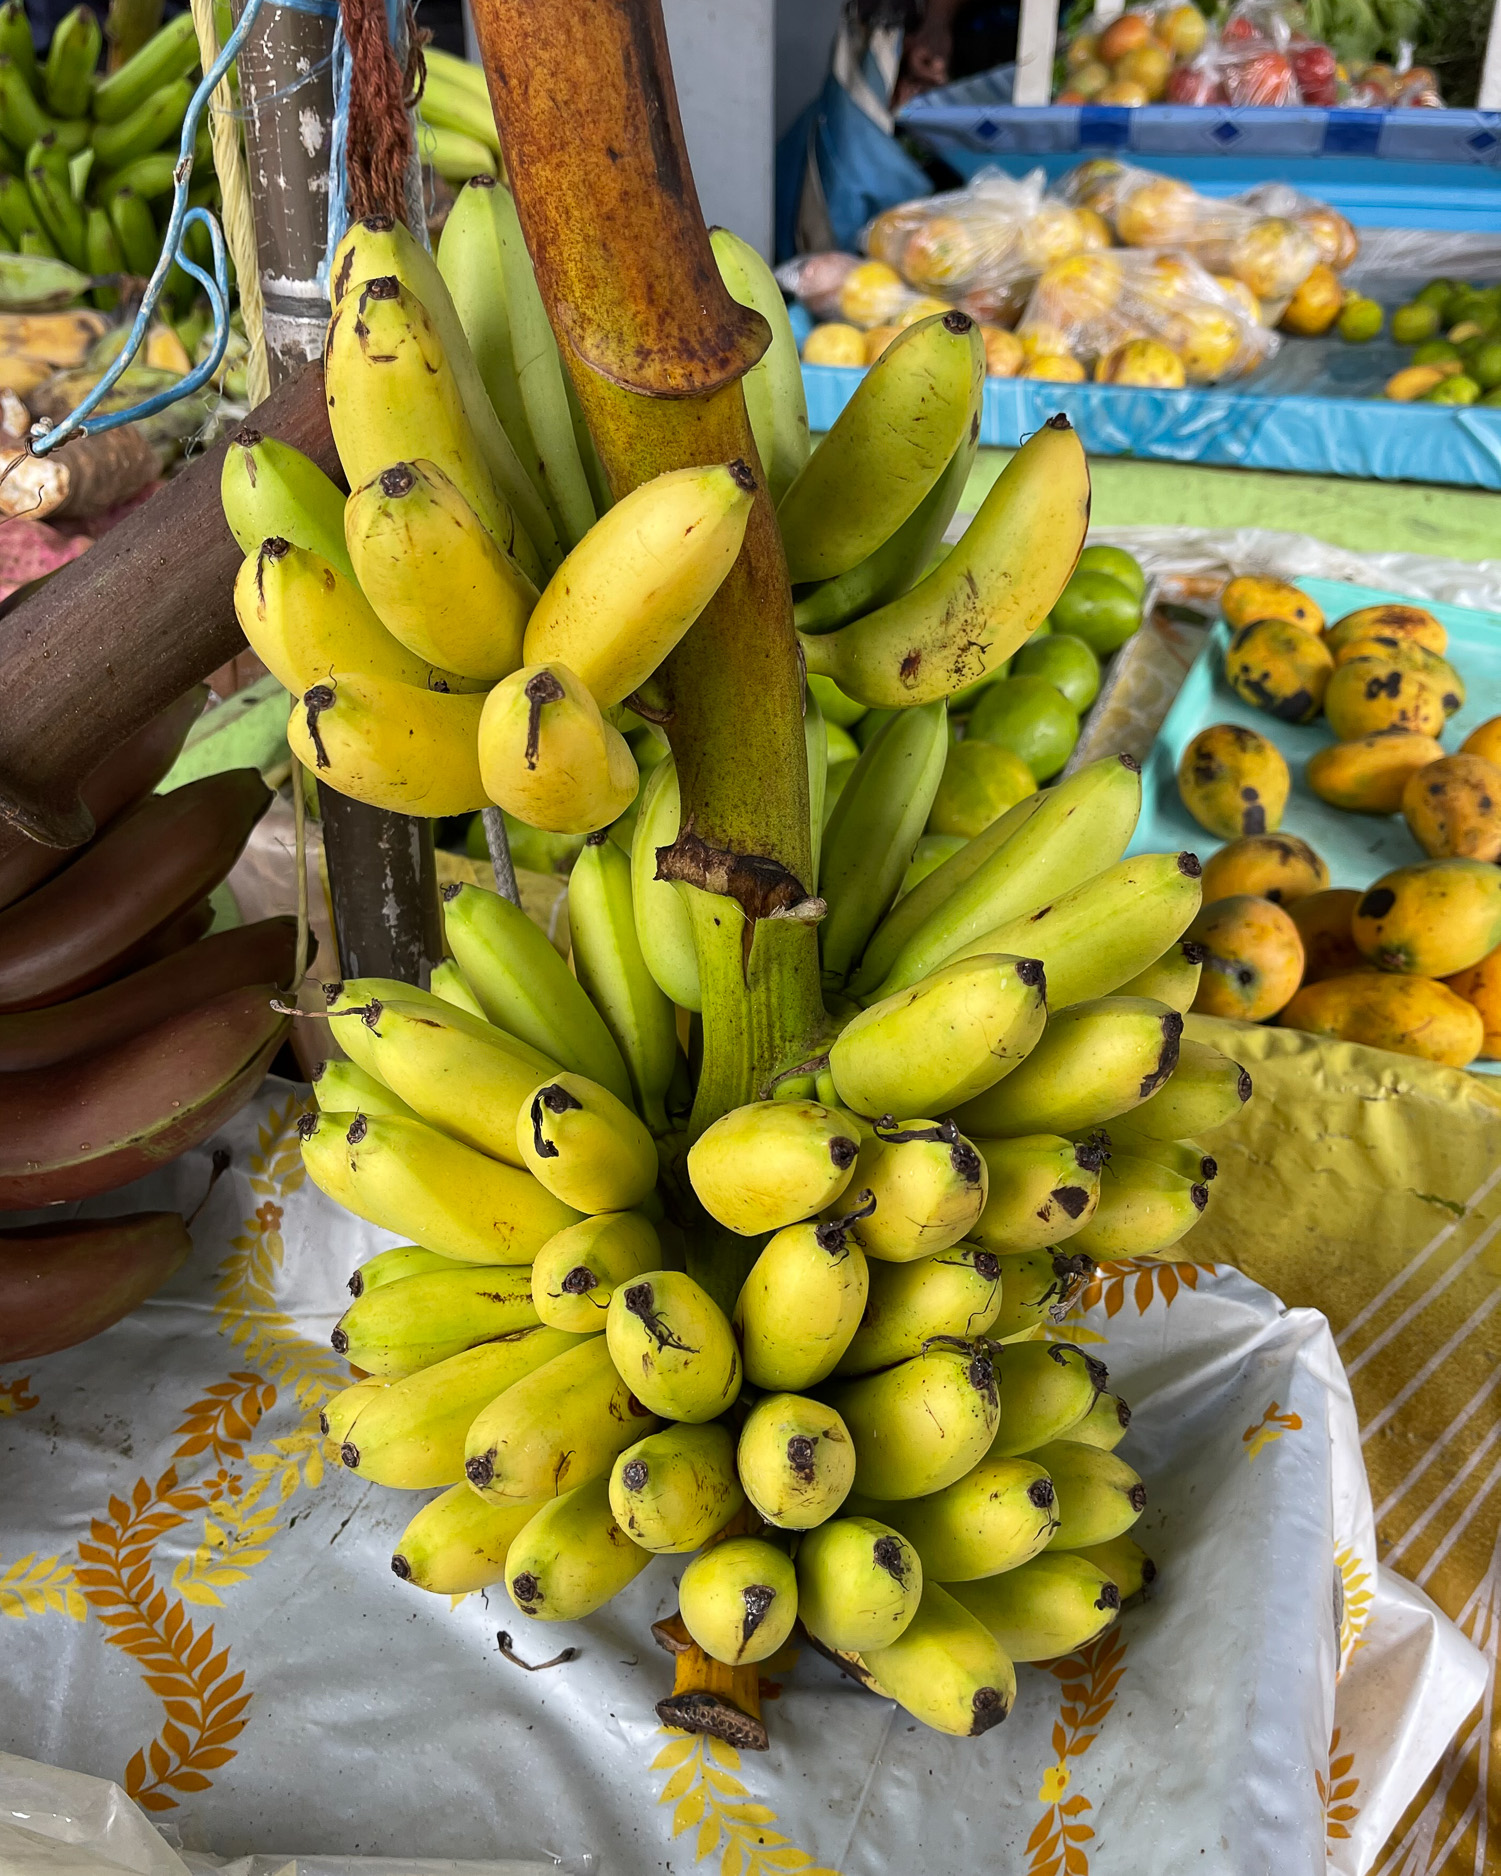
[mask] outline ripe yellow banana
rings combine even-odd
[[[1082,1559],[1096,1566],[1116,1584],[1123,1603],[1152,1584],[1158,1574],[1156,1565],[1140,1546],[1127,1535],[1104,1544],[1091,1546],[1073,1553],[1057,1553],[1056,1561],[1061,1562],[1068,1558]]]
[[[828,1390],[828,1399],[845,1422],[856,1447],[856,1489],[862,1497],[883,1500],[911,1499],[941,1490],[965,1475],[985,1454],[994,1438],[999,1410],[995,1372],[984,1344],[935,1344],[922,1354],[885,1371]]]
[[[690,1149],[686,1162],[693,1189],[712,1217],[739,1235],[752,1236],[794,1224],[838,1201],[849,1185],[859,1152],[858,1131],[848,1115],[811,1101],[765,1101],[734,1109],[707,1128]]]
[[[430,977],[431,992],[446,1003],[468,1015],[485,1021],[484,1010],[455,960],[446,957],[433,967]]]
[[[1048,1442],[1062,1438],[1089,1413],[1109,1377],[1104,1365],[1071,1343],[1020,1342],[997,1347],[993,1352],[1001,1405],[990,1457],[1009,1457],[1033,1452]]]
[[[1066,1441],[1088,1445],[1112,1453],[1125,1437],[1132,1416],[1130,1407],[1122,1397],[1103,1390],[1089,1413],[1062,1437]]]
[[[330,1059],[318,1065],[312,1077],[315,1098],[320,1111],[339,1113],[363,1113],[368,1116],[393,1115],[419,1121],[420,1115],[372,1074],[348,1059]]]
[[[345,1387],[325,1402],[319,1417],[320,1431],[336,1448],[341,1447],[364,1407],[389,1385],[382,1378],[367,1378]]]
[[[1032,1459],[1046,1468],[1057,1492],[1059,1522],[1048,1541],[1049,1550],[1070,1551],[1105,1542],[1124,1534],[1144,1511],[1148,1494],[1138,1474],[1111,1451],[1077,1441],[1057,1440],[1033,1452]]]
[[[393,1573],[400,1579],[432,1593],[454,1596],[481,1590],[504,1579],[507,1554],[513,1541],[540,1507],[530,1503],[496,1506],[483,1500],[463,1481],[448,1488],[419,1511],[402,1532],[391,1560]]]
[[[960,1243],[942,1252],[910,1263],[871,1262],[868,1267],[869,1293],[861,1324],[833,1372],[840,1377],[868,1374],[919,1354],[929,1340],[942,1335],[970,1340],[988,1333],[1002,1306],[1002,1260],[973,1244]]]
[[[636,1545],[617,1523],[611,1509],[608,1480],[597,1476],[541,1506],[515,1539],[506,1560],[506,1585],[513,1601],[522,1612],[538,1620],[563,1621],[582,1619],[597,1610],[629,1584],[651,1562],[651,1552]]]
[[[778,504],[809,458],[810,437],[800,359],[785,300],[771,269],[755,248],[725,227],[714,227],[709,233],[719,273],[732,298],[760,313],[771,327],[771,342],[761,359],[740,379],[749,420],[773,505]]]
[[[926,1580],[953,1584],[1014,1569],[1042,1551],[1060,1526],[1053,1482],[1045,1465],[1036,1457],[986,1457],[968,1474],[934,1495],[880,1506],[880,1511],[918,1552]]]
[[[400,1379],[472,1347],[534,1325],[540,1320],[532,1303],[530,1273],[526,1267],[458,1265],[452,1269],[416,1274],[380,1285],[355,1299],[331,1333],[332,1347],[356,1367],[386,1379]]]
[[[651,769],[641,793],[639,809],[631,841],[631,878],[634,915],[639,943],[650,974],[668,998],[678,1007],[695,1012],[701,1010],[701,993],[691,917],[683,896],[688,889],[656,878],[658,849],[672,845],[680,830],[680,796],[675,764],[670,756]]]
[[[870,1257],[905,1263],[941,1252],[965,1237],[983,1213],[989,1186],[984,1161],[951,1121],[937,1123],[919,1118],[898,1125],[887,1116],[865,1133],[851,1187],[874,1201],[873,1209],[862,1209],[854,1229],[855,1240]]]
[[[343,794],[381,809],[433,818],[471,813],[490,804],[480,773],[478,738],[485,696],[443,694],[375,676],[339,671],[309,687],[293,704],[286,734],[293,753],[317,779]]]
[[[989,1178],[986,1208],[969,1233],[975,1242],[998,1254],[1038,1251],[1067,1239],[1089,1219],[1098,1202],[1104,1151],[1095,1142],[1074,1142],[1055,1135],[1038,1133],[998,1141],[977,1137],[974,1143],[985,1162]]]
[[[1102,1262],[1159,1255],[1175,1246],[1199,1221],[1209,1201],[1210,1185],[1151,1161],[1113,1150],[1102,1170],[1100,1202],[1093,1215],[1071,1241],[1071,1248]]]
[[[789,1637],[797,1617],[798,1593],[794,1567],[785,1552],[761,1538],[733,1537],[715,1544],[693,1559],[685,1569],[679,1588],[679,1605],[683,1623],[696,1643],[713,1658],[729,1665],[765,1660],[778,1651]]]
[[[1168,947],[1162,955],[1120,988],[1120,994],[1153,998],[1186,1015],[1193,1006],[1207,953],[1205,947],[1194,940],[1180,939]]]
[[[626,1211],[587,1218],[554,1235],[538,1250],[531,1272],[533,1302],[543,1322],[578,1333],[602,1332],[613,1289],[648,1270],[660,1267],[662,1260],[661,1244],[654,1226],[638,1212]]]
[[[525,625],[537,600],[537,589],[511,554],[494,539],[467,500],[437,465],[420,458],[387,467],[350,496],[344,515],[349,558],[364,595],[389,634],[416,656],[478,680],[494,682],[519,667]]]
[[[1218,1163],[1198,1142],[1191,1140],[1160,1141],[1134,1130],[1130,1123],[1134,1120],[1134,1113],[1111,1123],[1107,1132],[1091,1134],[1091,1139],[1105,1141],[1107,1151],[1149,1161],[1172,1171],[1194,1183],[1211,1184],[1218,1174]]]
[[[736,1455],[740,1480],[756,1511],[771,1525],[803,1531],[819,1525],[836,1513],[853,1487],[855,1452],[847,1429],[835,1410],[818,1401],[787,1392],[761,1398],[748,1414],[742,1427]]]
[[[299,1123],[304,1163],[315,1185],[357,1216],[461,1261],[489,1265],[530,1263],[539,1247],[557,1231],[578,1220],[578,1213],[549,1195],[529,1174],[497,1162],[423,1124],[392,1116],[306,1115]]]
[[[571,670],[559,663],[525,665],[500,682],[488,696],[479,728],[479,768],[490,798],[528,825],[555,833],[587,834],[605,827],[626,811],[638,791],[639,773],[628,743],[604,718],[591,693]]]
[[[916,1614],[923,1591],[922,1567],[911,1544],[887,1524],[857,1515],[835,1519],[807,1532],[799,1542],[796,1560],[800,1616],[807,1630],[825,1646],[842,1653],[879,1648],[899,1638]]]
[[[438,1271],[471,1270],[475,1268],[414,1245],[406,1245],[379,1253],[359,1266],[351,1276],[347,1286],[352,1297],[359,1298],[379,1288],[411,1276],[426,1275]]]
[[[1053,1246],[1038,1250],[1010,1253],[1001,1258],[1003,1294],[1002,1305],[988,1333],[991,1340],[1001,1343],[1029,1340],[1049,1326],[1061,1325],[1097,1269],[1092,1258]]]
[[[756,1388],[796,1392],[813,1386],[831,1374],[858,1327],[866,1302],[868,1280],[865,1256],[851,1238],[849,1227],[862,1213],[858,1200],[852,1216],[794,1225],[777,1232],[764,1247],[747,1276],[739,1294],[734,1319],[741,1344],[747,1380]]]
[[[675,1420],[700,1423],[717,1418],[738,1398],[742,1379],[741,1358],[729,1321],[706,1291],[685,1273],[658,1269],[615,1289],[606,1314],[606,1341],[616,1370],[648,1411]]]
[[[649,1553],[679,1554],[694,1551],[716,1534],[744,1506],[745,1498],[736,1474],[734,1441],[728,1429],[718,1423],[706,1425],[673,1424],[635,1443],[617,1457],[608,1482],[609,1502],[616,1521],[631,1539]]]
[[[561,664],[574,672],[603,708],[614,707],[638,688],[680,641],[716,592],[739,554],[752,505],[756,479],[746,464],[739,462],[669,471],[634,488],[589,529],[546,585],[525,628],[524,661],[528,666]]]
[[[1005,1719],[1015,1701],[1016,1681],[1012,1663],[988,1630],[939,1583],[925,1582],[918,1612],[895,1643],[861,1651],[857,1658],[874,1687],[930,1728],[961,1737],[977,1737]]]
[[[1156,1140],[1172,1141],[1213,1131],[1235,1117],[1252,1094],[1252,1078],[1244,1067],[1208,1044],[1186,1040],[1180,1044],[1176,1069],[1167,1083],[1130,1114],[1130,1131]]]
[[[1022,1662],[1056,1660],[1075,1651],[1104,1631],[1116,1617],[1121,1601],[1119,1589],[1104,1570],[1082,1556],[1048,1552],[1017,1569],[984,1580],[956,1585],[954,1595],[982,1624],[1011,1659]]]
[[[543,1187],[559,1199],[585,1213],[621,1212],[641,1203],[656,1185],[659,1161],[652,1137],[638,1116],[607,1089],[581,1076],[560,1072],[530,1091],[517,1118],[515,1136],[522,1159]]]
[[[830,634],[800,637],[809,672],[833,679],[848,696],[871,707],[905,707],[941,699],[995,671],[1042,622],[1070,577],[1084,541],[1089,515],[1089,475],[1079,437],[1060,415],[1049,420],[1016,453],[991,489],[964,536],[933,572],[899,598]]]

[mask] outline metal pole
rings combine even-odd
[[[1017,105],[1045,105],[1050,101],[1057,30],[1057,9],[1055,0],[1021,0],[1019,25],[1016,76],[1013,97]]]

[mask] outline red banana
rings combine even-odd
[[[207,687],[199,684],[152,719],[97,767],[82,786],[81,796],[100,830],[158,785],[170,769],[207,698]],[[15,828],[0,823],[0,909],[8,906],[62,869],[83,850],[43,846]]]
[[[193,1247],[184,1219],[176,1212],[141,1212],[110,1219],[75,1219],[0,1231],[0,1363],[25,1361],[73,1346],[113,1325],[153,1293],[180,1267]]]
[[[92,1055],[0,1078],[0,1209],[29,1208],[106,1192],[150,1172],[208,1137],[256,1092],[290,1022],[269,1007],[277,987],[269,983],[237,989],[163,1020],[153,1028]]]
[[[213,927],[214,911],[211,900],[206,897],[174,915],[136,944],[117,961],[112,982],[174,955],[205,937]],[[61,1007],[53,1003],[34,1012],[28,1011],[19,1014],[43,1014],[45,1010]]]
[[[0,1016],[0,1073],[37,1069],[107,1047],[137,1035],[185,1007],[191,1007],[247,983],[289,984],[294,969],[296,919],[286,915],[219,932],[71,1002],[41,1009]]]
[[[67,869],[0,915],[0,1013],[34,1008],[77,996],[114,976],[135,945],[211,891],[229,871],[273,796],[255,769],[238,769],[203,778],[164,795],[154,795],[118,820]]]

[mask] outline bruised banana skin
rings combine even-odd
[[[839,1509],[853,1486],[856,1459],[848,1431],[839,1415],[824,1403],[795,1394],[781,1393],[764,1397],[750,1410],[741,1431],[736,1457],[740,1480],[756,1511],[771,1525],[800,1531],[819,1526]]]
[[[522,1612],[541,1621],[583,1620],[626,1587],[651,1562],[651,1553],[633,1543],[612,1514],[608,1481],[597,1477],[542,1505],[516,1537],[506,1558],[505,1578],[511,1599]]]
[[[450,1487],[416,1513],[399,1538],[390,1565],[397,1578],[436,1595],[458,1595],[482,1590],[504,1580],[508,1550],[541,1506],[531,1503],[500,1506],[490,1505],[470,1489],[466,1481]]]
[[[793,1566],[786,1553],[760,1538],[732,1537],[711,1546],[692,1560],[685,1570],[679,1588],[679,1611],[689,1633],[707,1655],[730,1666],[765,1660],[778,1651],[790,1635],[797,1616],[798,1591]]]
[[[1168,1141],[1204,1134],[1232,1120],[1252,1094],[1252,1078],[1244,1067],[1212,1046],[1189,1039],[1181,1043],[1176,1067],[1169,1081],[1141,1106],[1129,1113],[1129,1130],[1155,1140]]]
[[[608,1479],[609,1501],[615,1520],[631,1541],[652,1554],[680,1554],[696,1550],[722,1528],[744,1506],[745,1496],[736,1474],[734,1441],[729,1431],[719,1424],[697,1425],[674,1424],[635,1443],[618,1456]]]
[[[742,1374],[741,1356],[729,1322],[705,1289],[680,1271],[656,1270],[616,1289],[612,1295],[605,1322],[609,1357],[634,1394],[650,1412],[675,1420],[699,1424],[719,1417],[739,1396]]]
[[[1014,1702],[1016,1684],[1013,1664],[979,1620],[944,1588],[926,1581],[917,1613],[896,1642],[860,1652],[856,1658],[874,1691],[881,1692],[932,1729],[961,1737],[977,1737],[1005,1719]]]
[[[952,1121],[937,1123],[922,1118],[895,1125],[889,1115],[876,1122],[864,1136],[852,1185],[868,1197],[852,1221],[854,1240],[869,1257],[902,1263],[933,1255],[964,1239],[981,1215],[988,1195],[985,1163]]]
[[[1007,1139],[978,1138],[973,1142],[988,1168],[988,1196],[984,1210],[969,1234],[976,1243],[1001,1255],[1038,1251],[1066,1240],[1088,1220],[1098,1203],[1104,1151],[1093,1141],[1075,1142],[1053,1134],[1030,1134]]]
[[[1003,1268],[1003,1301],[989,1332],[990,1338],[1000,1344],[1028,1339],[1048,1327],[1061,1325],[1097,1270],[1094,1261],[1086,1255],[1073,1253],[1062,1247],[1051,1246],[1036,1251],[1008,1254],[999,1260]]]
[[[399,1379],[471,1347],[540,1322],[532,1302],[530,1272],[523,1266],[469,1267],[410,1275],[361,1295],[347,1308],[331,1335],[332,1346],[358,1369],[388,1379]]]
[[[603,1328],[611,1295],[617,1286],[662,1264],[662,1248],[655,1227],[640,1213],[629,1211],[588,1217],[556,1234],[539,1249],[531,1268],[532,1298],[541,1319],[552,1326],[578,1333],[599,1333]]]
[[[687,1167],[695,1193],[715,1220],[737,1234],[751,1236],[788,1227],[839,1201],[849,1186],[859,1153],[858,1130],[846,1113],[815,1101],[767,1101],[738,1107],[711,1124],[688,1151]]]
[[[1049,1551],[1012,1571],[986,1579],[955,1585],[954,1596],[978,1619],[1012,1660],[1025,1662],[1057,1659],[1079,1648],[1106,1629],[1115,1618],[1123,1596],[1117,1584],[1101,1566],[1082,1556]]]
[[[1153,1161],[1114,1151],[1102,1171],[1100,1203],[1092,1217],[1071,1241],[1072,1248],[1103,1262],[1158,1255],[1174,1246],[1199,1221],[1209,1201],[1210,1186]]]
[[[800,1619],[819,1643],[840,1653],[879,1648],[899,1638],[916,1614],[923,1590],[922,1566],[912,1545],[887,1523],[861,1516],[837,1517],[807,1532],[799,1542],[796,1560]]]
[[[531,1091],[523,1102],[516,1124],[516,1141],[523,1160],[542,1186],[563,1202],[589,1214],[627,1210],[643,1201],[656,1185],[659,1167],[655,1144],[641,1119],[610,1091],[585,1077],[559,1073]]]
[[[1027,1342],[1000,1346],[993,1353],[1000,1397],[997,1425],[988,1456],[1009,1457],[1034,1453],[1048,1442],[1062,1439],[1090,1413],[1109,1378],[1105,1366],[1072,1344]]]

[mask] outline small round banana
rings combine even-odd
[[[953,1121],[907,1120],[900,1122],[888,1114],[875,1122],[863,1139],[853,1183],[875,1199],[873,1210],[856,1225],[856,1240],[868,1256],[903,1263],[939,1252],[965,1238],[983,1213],[988,1195],[988,1175],[984,1160]]]
[[[736,1475],[734,1438],[721,1424],[694,1425],[678,1423],[652,1434],[624,1451],[615,1462],[609,1481],[610,1504],[616,1520],[632,1541],[653,1554],[693,1552],[715,1535],[745,1504],[745,1496]]]
[[[603,1329],[610,1297],[618,1285],[662,1263],[661,1245],[654,1226],[637,1211],[597,1214],[557,1233],[540,1248],[531,1268],[531,1292],[534,1307],[543,1323],[575,1333],[597,1333]]]
[[[543,1083],[524,1101],[517,1121],[517,1144],[525,1164],[549,1192],[581,1211],[592,1214],[623,1211],[641,1202],[654,1187],[659,1173],[656,1147],[644,1123],[610,1091],[580,1075],[563,1073]]]
[[[830,1391],[830,1399],[850,1430],[857,1454],[856,1489],[862,1496],[881,1501],[914,1498],[940,1490],[962,1477],[984,1456],[994,1437],[999,1407],[991,1354],[985,1344],[940,1337],[917,1358]]]
[[[834,1371],[839,1376],[868,1374],[920,1353],[929,1339],[944,1335],[972,1338],[988,1333],[1002,1307],[1004,1270],[1011,1262],[973,1244],[961,1243],[935,1255],[905,1264],[873,1260],[869,1265],[869,1294],[861,1324]]]
[[[606,1338],[610,1356],[619,1375],[647,1409],[668,1419],[698,1423],[714,1420],[738,1397],[741,1381],[741,1360],[730,1323],[706,1291],[684,1273],[657,1269],[615,1289],[606,1314]]]
[[[607,1478],[598,1477],[543,1505],[517,1535],[506,1556],[505,1580],[513,1602],[524,1613],[540,1621],[580,1620],[604,1605],[648,1565],[652,1554],[633,1543],[612,1515]]]
[[[854,1485],[855,1449],[843,1421],[831,1407],[799,1395],[781,1392],[761,1399],[746,1417],[736,1453],[740,1482],[755,1508],[768,1523],[783,1528],[807,1530],[834,1516]]]
[[[990,1457],[1027,1455],[1050,1441],[1062,1438],[1088,1415],[1109,1378],[1105,1365],[1072,1343],[1021,1342],[995,1348],[993,1353],[1000,1396],[998,1422],[990,1449]]]
[[[688,1173],[697,1196],[716,1221],[743,1236],[777,1230],[810,1217],[838,1200],[850,1182],[859,1152],[858,1127],[847,1114],[812,1101],[769,1101],[749,1104],[724,1115],[705,1130],[688,1153]]]
[[[799,1613],[809,1633],[826,1646],[842,1653],[878,1648],[897,1639],[916,1614],[923,1591],[922,1565],[910,1542],[887,1524],[860,1515],[835,1519],[807,1533],[798,1543],[796,1566],[799,1594]]]
[[[851,1237],[851,1227],[874,1208],[870,1194],[861,1194],[855,1210],[842,1217],[788,1226],[772,1237],[750,1270],[739,1295],[734,1320],[740,1335],[747,1378],[758,1388],[798,1390],[812,1386],[832,1373],[858,1328],[867,1300],[868,1278],[865,1256]]]
[[[798,1593],[794,1567],[785,1552],[762,1539],[741,1537],[723,1540],[694,1558],[686,1567],[679,1588],[680,1615],[691,1636],[709,1656],[730,1666],[764,1660],[776,1653],[789,1636],[797,1617]]]

